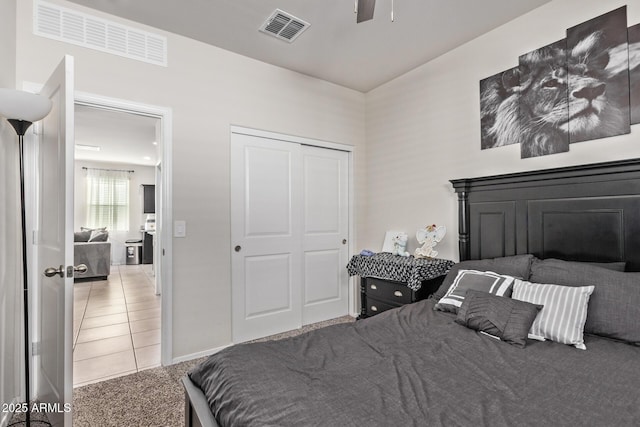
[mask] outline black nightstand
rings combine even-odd
[[[359,318],[369,317],[378,313],[426,298],[437,290],[447,273],[454,264],[451,260],[432,258],[419,258],[399,256],[384,252],[371,255],[354,255],[349,262],[346,267],[350,276],[359,275],[361,279],[361,314]]]
[[[407,286],[407,283],[370,277],[361,277],[361,312],[358,319],[367,318],[393,308],[395,308],[427,298],[436,291],[443,281],[445,276],[443,275],[432,279],[423,281],[422,285],[418,291],[414,291]]]

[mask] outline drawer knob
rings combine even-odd
[[[370,284],[370,289],[375,290],[377,289],[377,286],[372,284],[371,286]]]
[[[371,307],[371,311],[375,311],[374,312],[378,310],[377,307],[372,305]]]
[[[394,294],[394,296],[398,297],[402,297],[403,296],[402,292],[398,291],[395,291]]]

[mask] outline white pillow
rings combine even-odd
[[[516,279],[513,287],[512,298],[544,306],[536,318],[529,332],[529,338],[543,341],[547,339],[560,343],[572,345],[580,349],[586,349],[583,338],[584,326],[586,321],[589,298],[594,290],[594,286],[571,287],[548,284],[537,284]]]

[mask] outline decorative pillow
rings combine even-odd
[[[529,338],[543,341],[547,339],[560,343],[572,345],[580,349],[586,349],[583,338],[584,328],[587,317],[589,298],[594,290],[594,286],[571,287],[548,284],[540,284],[523,281],[516,279],[513,288],[512,298],[544,306],[534,322],[529,332]]]
[[[596,286],[589,300],[588,314],[584,329],[586,333],[617,339],[640,345],[640,273],[622,272],[611,271],[583,263],[570,262],[553,259],[536,260],[532,266],[532,272],[531,281],[542,283],[555,283],[566,286]]]
[[[88,242],[91,235],[91,231],[82,231],[78,232],[74,232],[74,242]]]
[[[104,230],[93,230],[92,232],[91,230],[91,235],[88,241],[91,242],[106,242],[108,239],[108,232]]]
[[[530,267],[534,257],[528,254],[526,255],[519,255],[489,259],[464,261],[454,265],[450,270],[437,291],[433,294],[433,298],[440,300],[446,294],[457,275],[459,270],[463,269],[483,271],[490,271],[523,279],[528,281],[530,273]]]
[[[91,228],[87,227],[80,227],[81,231],[90,231],[90,232],[95,230],[96,231],[106,231],[106,227]]]
[[[435,306],[435,310],[457,313],[463,301],[468,290],[475,290],[482,291],[500,296],[511,296],[511,288],[515,279],[510,276],[501,275],[496,273],[487,271],[485,272],[473,270],[459,270],[457,275],[454,281],[445,295]]]
[[[469,289],[457,315],[456,322],[471,329],[487,333],[513,345],[524,348],[529,331],[538,313],[544,307],[510,298],[496,296],[488,293]]]

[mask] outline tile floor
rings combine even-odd
[[[160,297],[155,295],[151,269],[151,265],[123,265],[113,266],[107,280],[80,282],[74,284],[74,336],[73,371],[74,387],[85,385],[133,373],[160,365]]]

